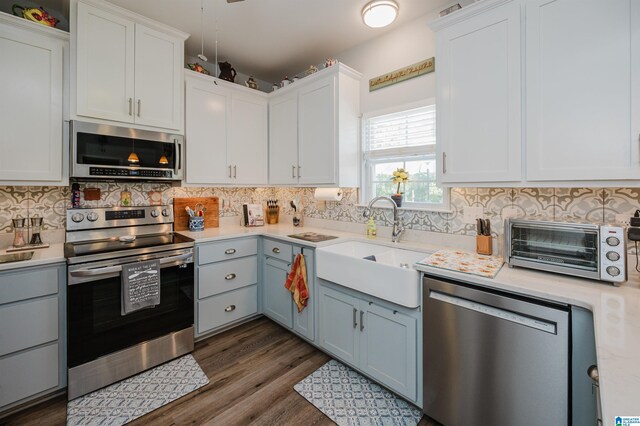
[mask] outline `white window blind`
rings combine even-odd
[[[365,133],[365,151],[373,151],[392,148],[411,147],[430,145],[435,145],[436,141],[435,128],[435,105],[428,105],[430,106],[421,107],[375,117],[366,120]]]

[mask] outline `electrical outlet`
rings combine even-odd
[[[479,206],[475,206],[471,207],[466,207],[464,210],[464,215],[463,220],[465,224],[475,224],[477,218],[483,218],[484,214],[483,207]]]
[[[630,219],[631,215],[629,214],[617,214],[616,213],[615,218],[616,223],[626,226],[629,226],[630,224]]]
[[[514,207],[507,207],[501,210],[501,216],[503,220],[509,218],[514,218],[518,216],[518,209]]]

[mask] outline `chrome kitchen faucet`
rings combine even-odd
[[[393,219],[392,238],[392,242],[399,242],[400,236],[404,232],[405,228],[403,221],[399,217],[399,212],[398,207],[393,199],[387,196],[379,196],[372,199],[369,203],[363,214],[364,217],[367,218],[371,215],[371,210],[374,203],[380,200],[387,200],[392,204],[393,208]]]

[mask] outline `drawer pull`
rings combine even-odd
[[[236,278],[236,274],[234,273],[230,273],[225,276],[225,280],[232,280]]]
[[[280,253],[280,249],[277,247],[276,247],[272,249],[272,252],[276,254],[279,254]]]
[[[236,309],[236,305],[230,305],[224,308],[225,312],[231,312]]]
[[[236,249],[230,248],[232,249],[229,249],[225,250],[225,254],[231,255],[229,254],[234,254],[236,253]]]

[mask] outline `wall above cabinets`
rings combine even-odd
[[[126,123],[135,127],[160,129],[183,133],[183,81],[184,43],[189,35],[106,2],[94,0],[72,0],[71,5],[71,118],[88,121],[104,120]]]
[[[442,162],[438,172],[438,181],[447,186],[466,184],[488,186],[640,186],[640,45],[640,4],[632,0],[587,1],[559,0],[551,2],[539,0],[484,0],[433,22],[431,26],[436,32],[437,58],[438,150]]]

